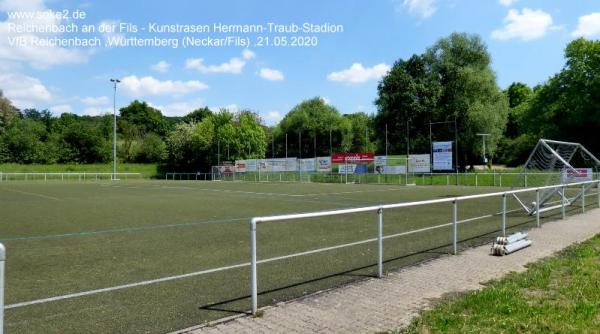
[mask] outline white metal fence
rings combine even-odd
[[[500,192],[423,201],[392,204],[329,211],[261,217],[252,218],[250,222],[251,266],[251,277],[250,281],[252,312],[255,316],[258,309],[258,264],[271,262],[299,256],[318,253],[357,245],[372,242],[377,242],[377,277],[383,277],[383,240],[417,233],[444,227],[452,226],[452,246],[453,254],[457,254],[458,212],[458,202],[484,198],[501,197],[501,229],[504,236],[506,234],[507,212],[506,199],[508,195],[520,193],[535,192],[536,200],[536,208],[535,212],[536,226],[540,228],[539,194],[541,190],[562,188],[563,195],[567,187],[581,186],[582,211],[585,211],[585,192],[587,188],[595,185],[600,188],[600,180],[589,181],[532,188]],[[338,245],[287,255],[261,260],[257,259],[257,228],[260,223],[275,222],[311,218],[361,213],[376,212],[377,235],[375,238]],[[452,203],[451,222],[443,224],[385,236],[383,234],[383,213],[385,209],[394,209],[437,204],[441,203]],[[563,220],[566,214],[565,206],[571,203],[562,198],[560,207]],[[597,193],[597,203],[600,208],[600,189]]]
[[[53,180],[68,181],[86,181],[95,180],[93,181],[112,179],[113,173],[105,172],[0,172],[0,182],[7,181],[49,181]],[[115,175],[117,179],[138,179],[142,178],[142,173],[116,173]]]
[[[492,187],[533,187],[545,184],[545,176],[560,176],[562,173],[534,173],[524,174],[512,172],[493,172],[461,173],[437,173],[405,174],[390,174],[386,175],[375,173],[356,174],[342,173],[300,172],[252,172],[225,174],[217,177],[212,173],[191,173],[171,172],[165,174],[165,180],[210,180],[260,182],[281,182],[344,183],[375,184],[445,185],[470,186],[481,187],[485,186]],[[594,179],[600,179],[600,173],[594,173]]]

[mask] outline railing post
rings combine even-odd
[[[600,207],[600,181],[598,181],[597,186],[597,202],[599,209]]]
[[[475,186],[478,187],[478,174],[475,174]]]
[[[4,333],[3,332],[4,326],[4,290],[5,270],[5,265],[6,253],[4,245],[0,243],[0,334]]]
[[[383,208],[379,208],[377,211],[378,221],[378,235],[377,239],[378,245],[378,255],[377,260],[378,274],[378,278],[382,278],[383,276]]]
[[[585,184],[582,184],[581,200],[582,204],[582,213],[585,213]]]
[[[258,303],[257,298],[258,293],[257,284],[257,256],[256,233],[257,223],[253,218],[250,223],[251,245],[251,292],[252,312],[253,316],[257,314]]]
[[[502,174],[500,174],[499,177],[499,186],[502,187]]]
[[[453,203],[452,217],[453,229],[453,254],[456,255],[457,253],[457,201],[455,200],[451,203]]]
[[[536,213],[536,223],[537,227],[540,227],[540,205],[539,200],[540,202],[539,193],[539,189],[536,189],[536,203],[535,207]]]
[[[505,236],[506,236],[506,217],[507,197],[505,192],[502,196],[502,235]]]
[[[566,206],[565,202],[566,196],[566,186],[563,185],[562,187],[561,210],[562,219],[565,219],[566,217]]]

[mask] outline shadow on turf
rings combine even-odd
[[[371,264],[336,273],[331,274],[300,282],[259,292],[259,296],[262,296],[281,291],[325,280],[342,276],[347,276],[363,278],[376,277],[374,274],[361,274],[356,272],[362,270],[376,267],[376,264]],[[432,255],[405,265],[395,266],[387,270],[396,270],[404,267],[417,265],[424,262],[429,261],[443,255],[449,254],[452,243],[447,244],[428,249],[414,252],[393,258],[385,260],[384,264],[392,263],[401,260],[421,255],[429,254]],[[226,308],[228,304],[250,299],[250,295],[243,296],[205,305],[198,307],[199,310],[222,312],[236,314],[244,314],[251,315],[250,311],[237,308]],[[496,230],[491,232],[461,240],[459,243],[460,251],[473,247],[480,246],[490,242],[490,237],[498,235],[496,234],[502,230]],[[523,222],[511,225],[507,228],[507,232],[515,232],[515,229],[531,225],[530,227],[535,227],[535,218],[534,217]],[[542,217],[543,220],[553,220],[556,216],[560,216],[560,212]],[[567,209],[567,213],[574,211],[581,210],[580,206]],[[337,285],[332,285],[332,288],[338,287],[342,285]]]

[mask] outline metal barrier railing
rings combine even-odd
[[[0,334],[3,334],[4,322],[4,283],[5,273],[4,275],[5,268],[5,264],[6,254],[4,245],[0,242]]]
[[[507,195],[530,192],[535,192],[536,199],[535,206],[535,214],[536,226],[540,228],[540,205],[539,196],[541,190],[562,188],[563,194],[567,187],[581,186],[582,212],[585,212],[585,197],[586,185],[592,186],[595,184],[597,188],[597,203],[600,208],[600,180],[589,181],[515,190],[501,192],[489,193],[423,201],[381,205],[347,209],[296,214],[260,217],[250,219],[251,267],[251,276],[250,281],[252,312],[255,316],[258,309],[258,291],[257,264],[275,261],[297,256],[317,253],[352,246],[369,242],[377,241],[377,277],[383,277],[383,239],[407,235],[452,225],[452,253],[457,255],[458,202],[481,198],[502,197],[501,228],[504,236],[506,232],[506,222],[507,218],[506,199]],[[377,216],[377,234],[376,238],[345,244],[316,249],[300,253],[261,260],[257,259],[257,226],[261,223],[331,216],[359,213],[376,212]],[[452,203],[452,219],[451,223],[433,226],[411,231],[385,236],[383,234],[383,215],[384,209],[392,209],[437,204],[441,203]],[[565,217],[565,206],[570,204],[562,198],[560,206],[563,220]]]
[[[63,181],[68,180],[86,181],[93,180],[97,181],[100,180],[112,179],[113,173],[107,172],[0,172],[0,181],[14,181],[18,180],[23,181],[40,181],[59,180]],[[126,172],[122,173],[113,174],[117,177],[117,179],[122,178],[126,180],[133,177],[140,178],[142,177],[142,173],[133,173]]]

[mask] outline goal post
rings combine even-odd
[[[517,178],[513,179],[511,189],[523,187],[534,187],[554,185],[593,180],[600,168],[600,162],[592,153],[579,143],[544,139],[540,139],[529,156]],[[531,215],[542,212],[558,208],[564,205],[569,206],[579,199],[585,192],[578,192],[571,196],[559,187],[539,191],[536,201],[530,203],[518,194],[512,194],[524,211]]]

